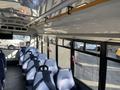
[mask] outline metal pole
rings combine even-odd
[[[86,51],[86,43],[84,41],[83,51]]]
[[[71,53],[70,60],[70,64],[73,75],[74,75],[74,42],[75,41],[71,40],[71,45],[70,43],[71,49]]]
[[[100,67],[99,72],[99,83],[98,90],[105,90],[106,86],[106,79],[107,65],[107,56],[106,58],[107,52],[107,46],[105,42],[103,42],[101,43],[100,56],[100,65],[99,69]]]
[[[36,48],[39,49],[39,36],[37,36],[36,39]]]
[[[49,37],[47,35],[47,56],[49,60]]]
[[[41,38],[41,53],[43,53],[43,35]]]
[[[56,57],[57,67],[58,65],[58,38],[56,36],[56,42],[55,40],[56,44]]]

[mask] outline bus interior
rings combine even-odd
[[[119,10],[120,6],[120,0],[0,0],[0,90],[62,90],[120,90],[120,29],[120,14]]]

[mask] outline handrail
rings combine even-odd
[[[97,1],[90,2],[90,3],[85,5],[81,7],[74,8],[70,11],[71,13],[75,12],[86,9],[87,8],[91,7],[104,2],[105,2],[110,0],[95,0]],[[46,13],[42,15],[37,19],[36,19],[28,24],[26,25],[29,26],[34,23],[47,16],[47,11]],[[63,13],[56,16],[48,18],[48,20],[50,20],[58,18],[63,16],[68,15],[68,12]],[[48,12],[50,12],[52,10],[50,9]],[[52,14],[51,12],[50,14]],[[42,20],[41,22],[43,22]],[[67,1],[68,0],[66,0],[66,1]],[[68,6],[69,6],[69,5],[68,4]],[[58,10],[59,10],[59,9],[58,8]]]
[[[96,5],[104,2],[108,1],[110,0],[98,0],[94,1],[84,5],[84,6],[74,8],[70,11],[71,13],[75,12],[86,9],[88,8]],[[68,12],[67,12],[60,14],[56,16],[50,18],[47,20],[50,20],[61,17],[62,16],[68,15]]]
[[[38,18],[34,20],[28,24],[26,25],[28,26],[40,20],[41,19],[46,17],[46,16],[56,12],[57,11],[63,9],[63,8],[68,6],[76,2],[78,0],[66,0],[62,2],[56,6],[52,8],[43,14]]]

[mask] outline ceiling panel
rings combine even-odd
[[[48,27],[54,30],[59,30],[63,31],[67,33],[120,33],[120,11],[119,13],[120,5],[120,0],[109,0],[109,1],[99,5],[86,9],[82,11],[80,11],[76,13],[72,13],[72,14],[65,17],[62,17],[51,22],[50,25],[52,26]]]

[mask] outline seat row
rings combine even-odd
[[[21,66],[26,79],[27,85],[26,83],[27,90],[75,90],[75,83],[73,78],[72,73],[70,69],[64,69],[58,68],[58,67],[55,60],[51,59],[47,59],[47,56],[44,54],[39,53],[37,49],[33,47],[30,47],[24,51],[26,52],[24,54],[21,50],[20,63]]]

